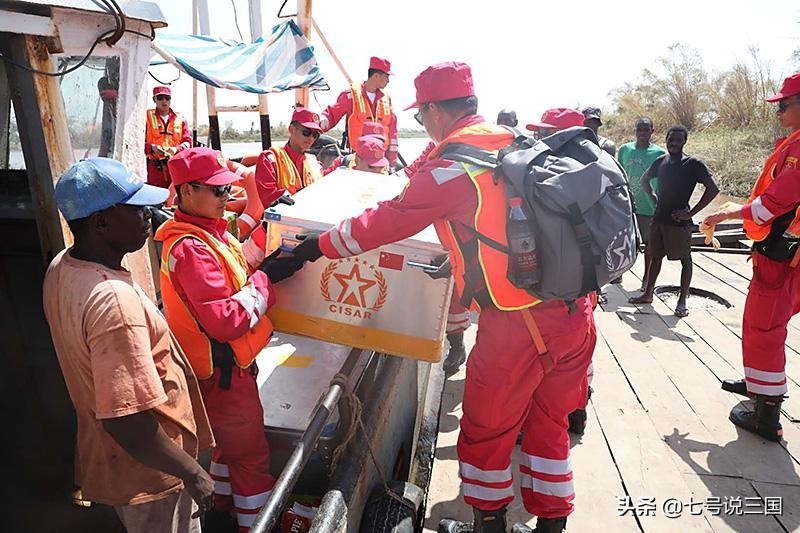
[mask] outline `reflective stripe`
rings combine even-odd
[[[462,322],[466,320],[470,320],[470,312],[462,312],[460,313],[449,313],[447,318],[448,322]]]
[[[267,307],[267,301],[264,297],[252,283],[248,282],[242,289],[230,298],[237,301],[244,307],[250,317],[250,329],[254,328],[260,319],[265,314]]]
[[[242,513],[236,512],[237,521],[238,525],[242,528],[250,528],[253,524],[258,513],[252,514],[246,513]]]
[[[761,196],[758,196],[751,204],[751,214],[755,223],[763,225],[773,218],[774,214],[769,211],[766,207],[764,207],[761,201]]]
[[[528,489],[541,494],[565,498],[567,497],[574,496],[574,486],[572,481],[554,482],[541,480],[527,474],[522,473],[520,483],[521,489]]]
[[[750,380],[746,380],[746,384],[748,392],[770,396],[779,396],[785,394],[788,390],[786,384],[778,385],[765,385],[751,382]]]
[[[504,488],[490,488],[469,483],[463,483],[465,498],[473,498],[488,501],[499,501],[508,498],[513,498],[513,486],[509,486]]]
[[[254,228],[257,222],[257,221],[247,213],[243,213],[239,216],[239,220],[240,220],[246,224],[249,228]]]
[[[329,121],[327,117],[323,115],[320,115],[320,118],[319,123],[323,131],[325,131],[329,129]]]
[[[464,170],[462,166],[457,164],[454,164],[447,167],[434,168],[430,173],[438,185],[441,185],[464,174]]]
[[[242,244],[242,251],[248,264],[253,268],[257,268],[263,261],[266,256],[265,250],[263,250],[251,237]]]
[[[176,264],[176,258],[172,255],[170,254],[168,258],[168,267],[169,271],[174,273],[174,271]]]
[[[561,460],[550,459],[528,454],[523,452],[522,455],[522,462],[531,470],[535,472],[551,475],[566,475],[572,473],[571,464],[569,458]]]
[[[227,465],[218,463],[212,461],[210,465],[210,474],[225,478],[229,477],[229,469]]]
[[[330,237],[331,243],[334,247],[340,257],[350,257],[352,254],[347,249],[344,245],[339,234],[339,230],[336,228],[330,229]]]
[[[751,378],[757,380],[776,384],[785,383],[786,379],[785,372],[771,372],[754,369],[749,367],[744,367],[744,373],[746,378]]]
[[[232,494],[230,482],[226,482],[222,481],[214,480],[214,490],[215,494],[228,496]]]
[[[503,470],[484,470],[468,463],[460,462],[460,475],[466,478],[487,483],[497,483],[510,482],[512,479],[511,469],[510,465]]]
[[[233,494],[233,501],[235,507],[244,511],[249,510],[258,510],[265,504],[270,495],[271,491],[266,491],[264,492],[249,496],[244,496],[236,494]]]
[[[351,235],[351,227],[352,219],[345,219],[340,225],[340,236],[346,248],[351,251],[351,255],[358,255],[364,253],[360,246]]]

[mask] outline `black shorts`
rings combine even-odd
[[[669,224],[657,221],[652,221],[650,228],[650,235],[648,243],[649,251],[653,257],[660,257],[665,256],[670,260],[678,260],[691,257],[691,245],[692,225],[686,225],[682,226]]]
[[[652,221],[653,216],[640,214],[636,214],[636,218],[639,231],[643,243],[646,244],[649,242],[650,228]]]

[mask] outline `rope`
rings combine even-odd
[[[417,510],[412,504],[389,487],[386,477],[376,457],[370,440],[362,420],[362,405],[360,400],[356,395],[347,376],[338,372],[332,379],[330,385],[340,385],[343,389],[342,396],[348,403],[351,409],[351,420],[345,438],[333,452],[330,470],[331,476],[335,470],[339,461],[345,450],[355,435],[357,429],[360,429],[366,443],[369,454],[385,493],[405,507],[411,510],[415,523],[417,516]]]

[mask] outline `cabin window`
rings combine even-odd
[[[61,78],[61,90],[64,101],[71,143],[76,160],[89,157],[113,157],[114,153],[118,103],[120,68],[120,57],[91,57],[79,68]],[[67,56],[58,58],[58,68],[61,70],[72,67],[84,58],[78,56]]]

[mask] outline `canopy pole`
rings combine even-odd
[[[312,0],[297,0],[297,13],[298,25],[306,38],[310,40],[312,21],[311,12],[312,14]],[[309,97],[309,90],[307,86],[296,90],[296,104],[303,107],[308,107]]]
[[[206,84],[206,90],[209,125],[208,137],[209,143],[213,149],[221,150],[220,134],[218,116],[216,105],[215,90],[213,86]],[[196,0],[198,3],[198,14],[200,34],[206,36],[210,36],[210,23],[208,5],[208,0]]]
[[[262,150],[267,150],[271,145],[271,129],[268,105],[268,98],[267,94],[258,94],[258,107],[260,122],[260,132],[261,136]],[[261,0],[249,0],[251,41],[255,42],[259,38],[263,37]],[[264,66],[262,62],[258,69],[259,76],[262,80],[264,76]]]
[[[349,85],[353,85],[353,81],[327,39],[324,34],[319,27],[315,19],[311,17],[312,26],[317,33],[321,40],[323,44],[346,79]]]
[[[196,147],[198,143],[197,136],[197,115],[198,89],[197,80],[192,77],[192,93],[193,97],[192,104],[193,104],[192,111],[192,145]],[[198,33],[198,9],[197,0],[192,0],[192,33],[196,36]]]

